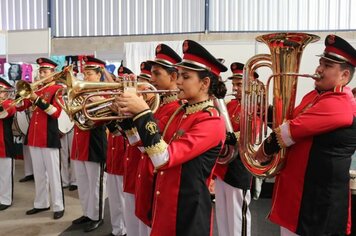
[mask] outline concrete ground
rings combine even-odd
[[[16,167],[14,182],[14,196],[13,205],[6,210],[0,212],[0,236],[32,236],[43,235],[50,236],[54,235],[69,236],[83,235],[92,236],[102,236],[110,234],[111,230],[110,219],[109,215],[108,204],[106,204],[105,209],[104,225],[92,232],[88,233],[83,233],[83,226],[72,226],[71,222],[82,215],[81,207],[78,198],[78,191],[72,191],[64,190],[65,200],[65,214],[60,220],[53,220],[53,212],[50,210],[29,216],[24,213],[33,207],[34,191],[34,181],[19,183],[19,179],[23,177],[23,161],[17,160],[15,165]],[[262,198],[256,201],[252,201],[250,206],[252,218],[252,236],[274,236],[279,235],[279,227],[270,223],[265,218],[268,213],[270,206],[270,198]],[[214,236],[217,236],[216,224],[214,224]]]

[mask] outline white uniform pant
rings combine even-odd
[[[104,213],[104,205],[105,201],[104,196],[106,180],[106,176],[103,171],[100,163],[87,161],[82,161],[72,160],[73,165],[75,170],[79,197],[83,211],[83,215],[88,217],[92,220],[96,220],[103,219]],[[101,171],[103,172],[103,178],[101,183],[100,179]],[[100,188],[102,188],[102,192],[100,192]]]
[[[251,236],[251,214],[249,209],[249,205],[251,200],[251,195],[249,190],[245,191],[241,189],[233,187],[223,181],[219,178],[216,178],[215,183],[215,200],[216,214],[217,226],[219,235],[238,236]]]
[[[59,149],[57,148],[46,148],[34,147],[30,146],[29,149],[32,160],[34,172],[35,184],[35,189],[36,193],[34,203],[34,208],[46,208],[50,206],[49,201],[49,187],[51,192],[52,207],[54,212],[64,210],[64,199],[61,182],[60,170]]]
[[[289,230],[288,229],[281,226],[280,228],[281,234],[281,236],[298,236],[300,235],[296,234],[293,232]]]
[[[30,153],[29,148],[27,145],[23,145],[23,152],[24,168],[24,172],[25,176],[33,175],[33,171],[32,160]]]
[[[111,218],[112,232],[113,235],[122,235],[126,234],[126,228],[124,218],[124,207],[125,201],[124,203],[123,188],[123,176],[117,175],[115,175],[107,173],[107,192],[109,204],[110,214]]]
[[[14,160],[11,158],[0,158],[0,204],[9,205],[13,204],[12,203],[13,195],[13,182],[14,168],[14,164],[13,166]]]
[[[61,142],[60,156],[61,158],[61,167],[62,185],[65,186],[76,185],[76,180],[73,165],[70,165],[70,155],[72,147],[73,134],[73,130],[63,135],[60,140]]]
[[[135,216],[135,199],[134,194],[124,192],[125,205],[124,210],[124,214],[126,227],[128,236],[132,235],[143,236],[149,236],[151,231],[151,229]]]

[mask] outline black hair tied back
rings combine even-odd
[[[214,93],[215,97],[219,99],[223,99],[225,96],[227,92],[227,89],[225,83],[219,80],[218,79],[216,86],[215,92]]]

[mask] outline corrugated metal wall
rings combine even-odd
[[[311,31],[344,30],[356,30],[356,1],[354,0],[210,0],[209,15],[210,13],[209,31],[281,31],[285,30],[296,31]]]
[[[14,30],[43,29],[48,28],[47,11],[47,0],[0,0],[0,30]]]
[[[50,0],[51,5],[53,36],[58,37],[85,36],[133,35],[180,33],[210,31],[273,31],[290,30],[301,31],[356,30],[356,15],[354,11],[356,7],[356,0],[209,0],[208,18],[210,22],[205,30],[205,0]],[[0,30],[13,30],[42,29],[48,27],[47,14],[47,0],[0,0]]]
[[[195,32],[200,32],[204,31],[204,0],[75,0],[54,0],[55,18],[55,29],[54,36],[93,36],[116,35],[164,34],[172,33]]]

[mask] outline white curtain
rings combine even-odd
[[[155,49],[157,45],[163,43],[171,47],[178,55],[182,56],[182,47],[183,41],[167,41],[165,42],[141,42],[125,43],[124,46],[124,66],[128,68],[134,72],[135,74],[139,74],[140,72],[140,66],[141,62],[149,60],[153,60],[155,57]]]

